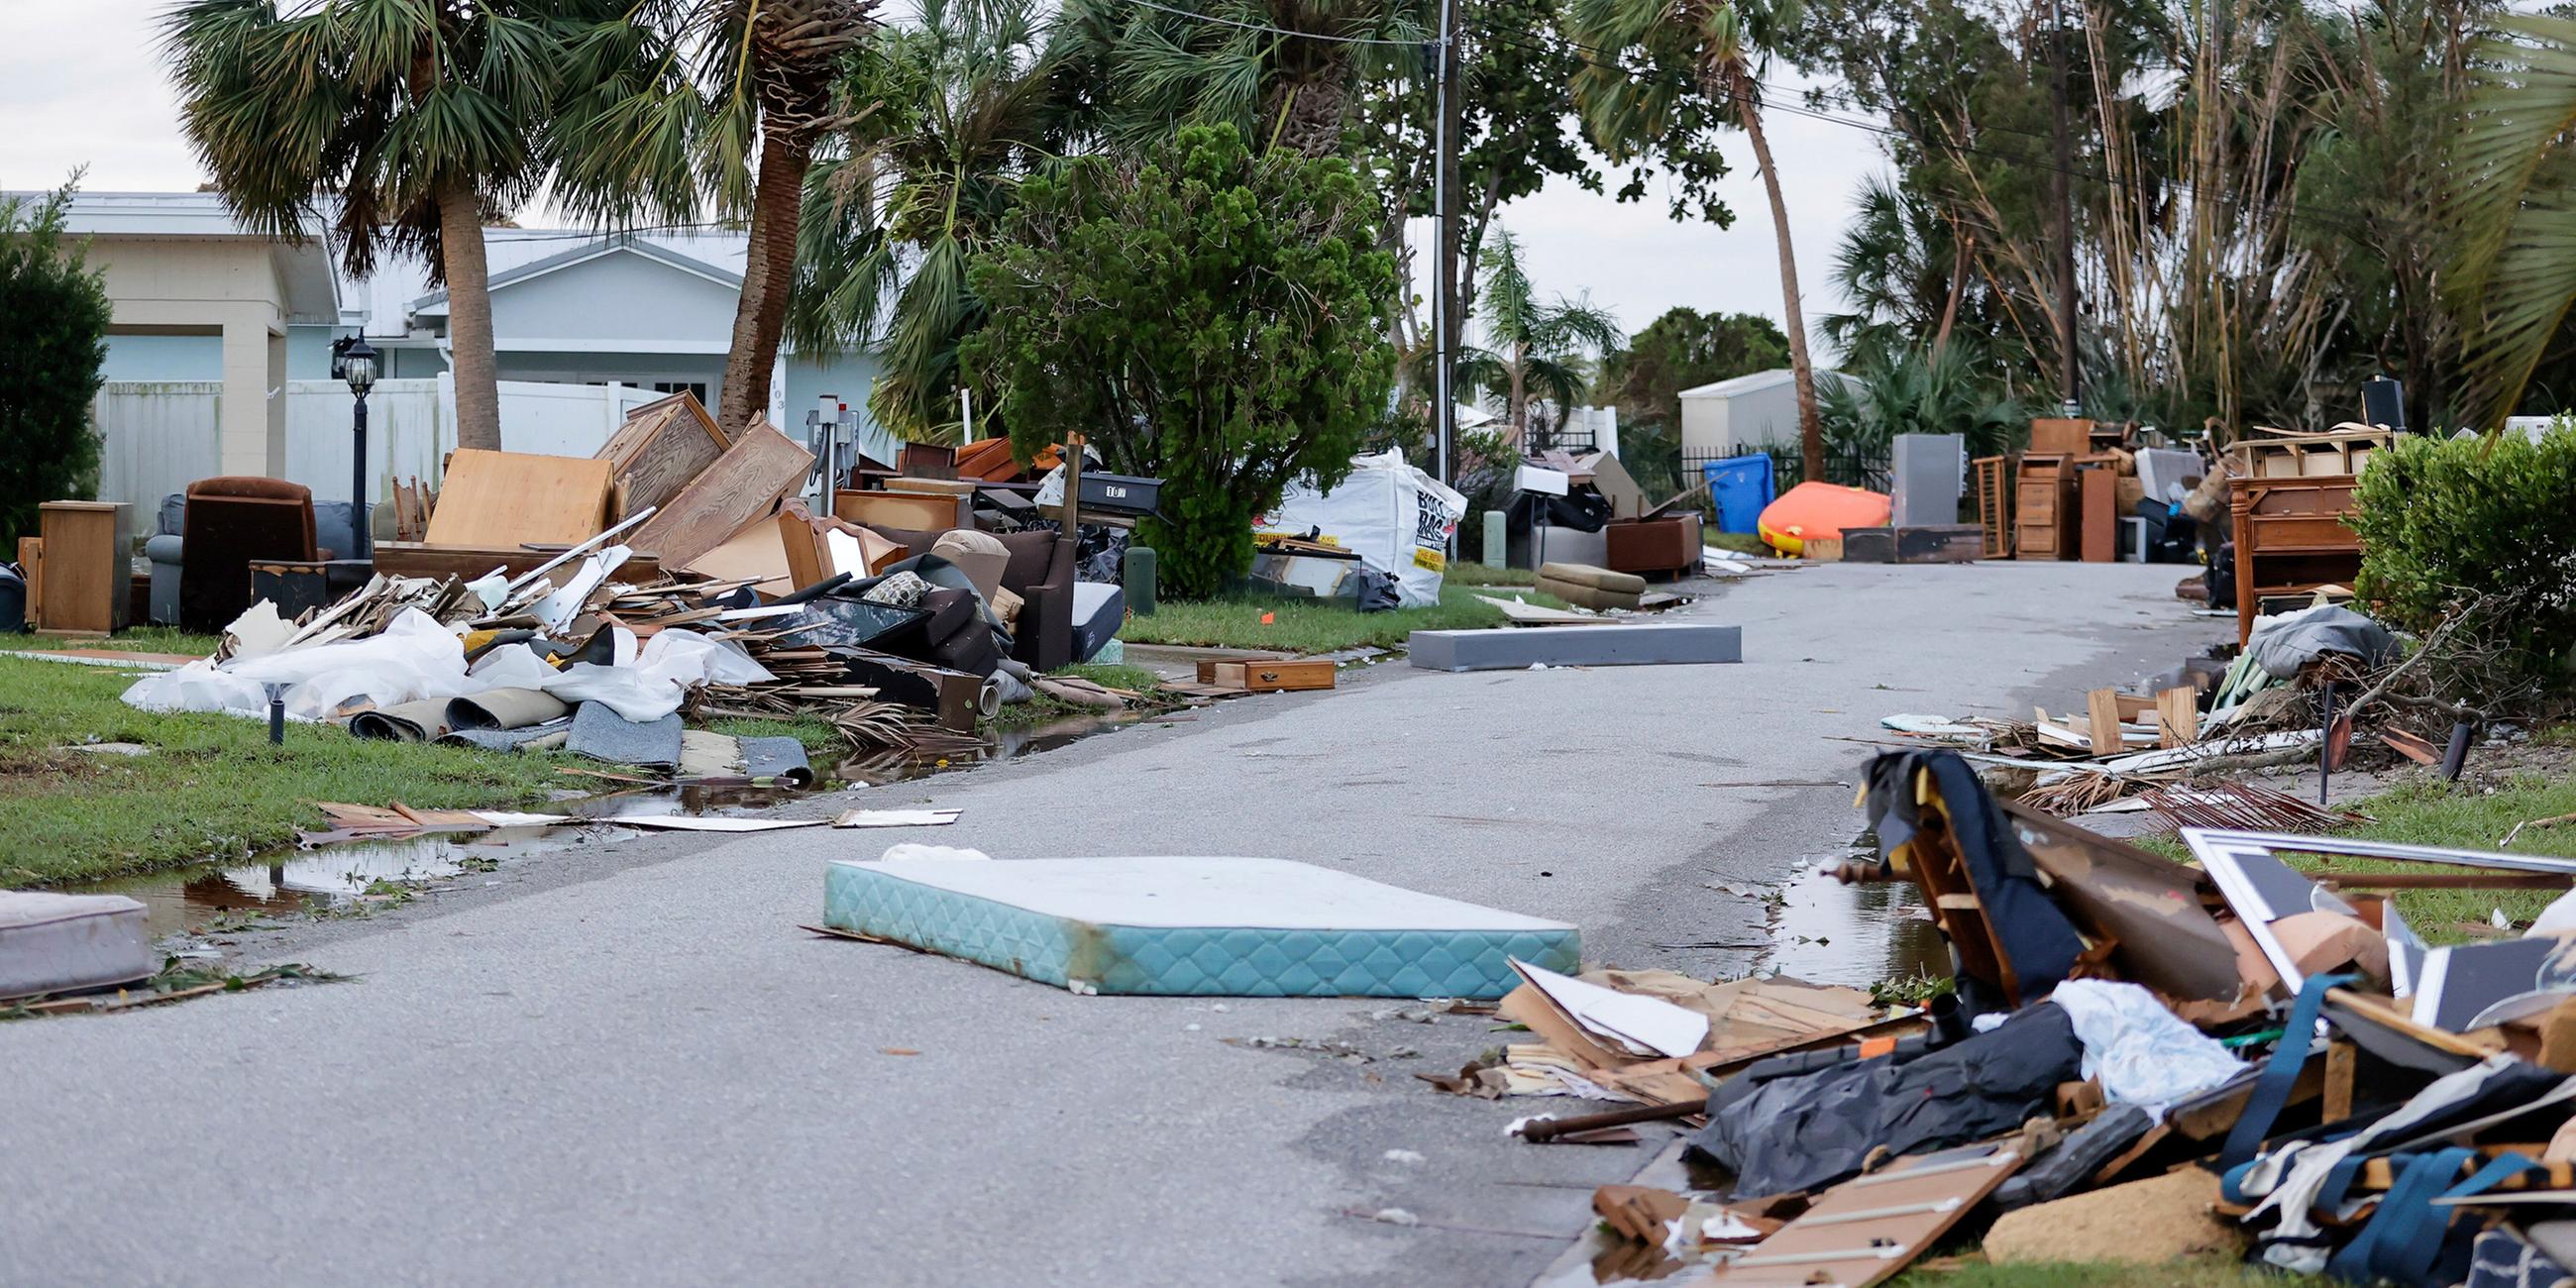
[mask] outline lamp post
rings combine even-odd
[[[371,557],[372,534],[367,496],[367,396],[377,376],[377,353],[360,334],[338,345],[339,373],[353,393],[352,542],[354,548],[351,557],[363,560]]]

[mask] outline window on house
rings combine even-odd
[[[656,381],[651,385],[656,391],[665,394],[684,392],[690,393],[702,404],[707,404],[709,400],[708,385],[704,382],[682,382]]]

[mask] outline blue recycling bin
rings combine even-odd
[[[1729,533],[1755,534],[1760,513],[1774,498],[1775,488],[1772,458],[1766,453],[1758,452],[1705,462],[1702,470],[1715,507],[1718,531]]]

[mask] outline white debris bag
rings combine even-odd
[[[2066,1010],[2082,1050],[2081,1073],[2099,1082],[2108,1101],[2139,1105],[2160,1120],[2168,1106],[2221,1085],[2245,1071],[2245,1066],[2225,1047],[2175,1015],[2139,984],[2076,979],[2059,984],[2046,999]]]
[[[1467,499],[1423,471],[1407,464],[1397,449],[1379,455],[1353,457],[1353,473],[1327,493],[1292,483],[1277,507],[1254,521],[1257,532],[1301,535],[1315,529],[1321,539],[1357,553],[1366,564],[1394,576],[1401,607],[1431,607],[1438,603],[1450,545],[1467,504]]]

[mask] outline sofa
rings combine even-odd
[[[159,508],[155,534],[147,539],[143,550],[150,562],[149,620],[157,624],[178,625],[185,615],[182,591],[186,578],[187,493],[166,495]],[[247,594],[249,559],[336,558],[355,548],[348,501],[310,501],[311,554],[297,555],[288,551],[305,549],[304,538],[299,531],[282,547],[244,555],[241,570],[243,593]],[[247,478],[244,483],[302,490],[299,486],[269,479]],[[225,480],[207,479],[190,486],[193,492]],[[211,629],[219,629],[240,611],[236,608]],[[239,607],[249,606],[246,597]]]
[[[994,534],[1010,553],[1000,580],[1003,588],[1022,598],[1011,657],[1040,672],[1058,669],[1073,660],[1073,601],[1075,541],[1054,531],[1037,529],[1015,533]],[[930,553],[943,532],[860,525],[903,547],[904,559]]]

